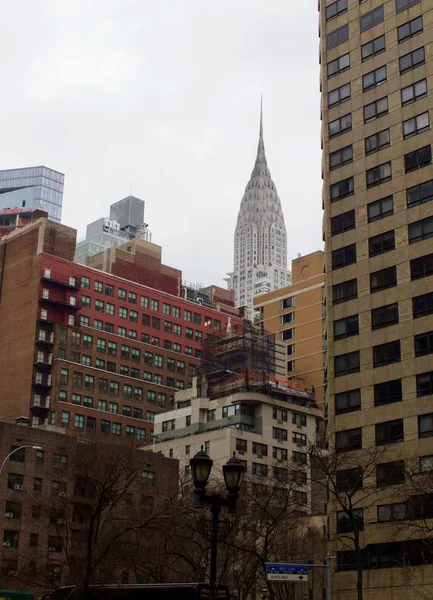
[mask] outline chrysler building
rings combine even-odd
[[[263,115],[261,106],[258,149],[254,168],[242,199],[234,236],[234,265],[233,272],[228,274],[227,282],[229,289],[235,289],[235,307],[248,306],[248,318],[253,319],[253,297],[289,285],[291,281],[291,274],[287,267],[287,234],[280,200],[274,183],[271,178],[266,159],[263,136]]]

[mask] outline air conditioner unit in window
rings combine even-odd
[[[11,512],[6,512],[5,514],[5,518],[9,518],[8,519],[14,518],[14,514]]]
[[[66,497],[66,493],[62,491],[58,493],[58,496],[61,497]]]
[[[11,543],[9,542],[3,542],[3,546],[6,547],[10,547],[11,545]]]
[[[14,487],[15,490],[22,491],[23,489],[23,485],[17,484],[15,484]]]
[[[48,548],[49,552],[54,552],[56,551],[56,547],[51,546],[51,547]]]
[[[283,424],[283,420],[277,420],[277,423],[282,424]]]
[[[66,522],[67,521],[63,518],[59,518],[57,521],[58,524],[65,524]]]
[[[302,425],[298,424],[297,427],[298,429],[302,429]]]

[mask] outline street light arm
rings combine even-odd
[[[0,467],[0,476],[6,463],[9,459],[11,455],[20,450],[25,448],[29,448],[40,449],[40,447],[39,446],[27,445],[23,445],[21,446],[16,448],[9,453],[5,458],[2,463]]]

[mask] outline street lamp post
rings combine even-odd
[[[42,448],[41,446],[33,445],[23,445],[21,446],[16,448],[9,453],[5,458],[2,463],[0,467],[0,476],[7,461],[10,457],[12,455],[16,452],[25,448],[31,448],[35,450],[41,450]]]
[[[240,460],[236,458],[235,453],[223,466],[223,472],[227,493],[226,497],[221,496],[221,494],[206,494],[206,487],[213,464],[212,460],[204,450],[202,446],[200,451],[190,460],[190,464],[194,483],[194,503],[196,507],[201,508],[205,506],[210,506],[212,518],[211,551],[210,580],[210,600],[215,600],[217,568],[217,549],[218,539],[219,517],[222,507],[227,507],[229,513],[235,513],[239,491],[243,481],[245,470],[245,466]]]

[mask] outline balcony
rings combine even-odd
[[[62,287],[71,289],[75,290],[79,290],[81,286],[81,281],[79,277],[64,275],[53,271],[49,268],[42,269],[41,281],[46,282],[51,282],[56,284]]]
[[[36,356],[35,357],[34,366],[40,369],[46,370],[47,369],[51,369],[52,367],[53,362],[53,358],[52,354],[47,354],[43,352],[37,352]]]
[[[51,375],[45,376],[45,377],[40,373],[36,373],[34,377],[32,382],[32,386],[36,388],[47,389],[51,388],[52,383],[51,379],[52,381]]]
[[[39,329],[37,333],[36,341],[36,345],[37,344],[44,346],[50,346],[54,344],[54,332],[41,329]]]
[[[44,411],[49,409],[50,407],[50,396],[42,396],[38,394],[34,394],[31,399],[30,406],[31,409],[39,410]]]
[[[68,299],[62,294],[55,293],[51,290],[43,289],[40,298],[40,302],[67,309],[70,311],[75,311],[79,310],[80,306],[76,298],[72,296]]]

